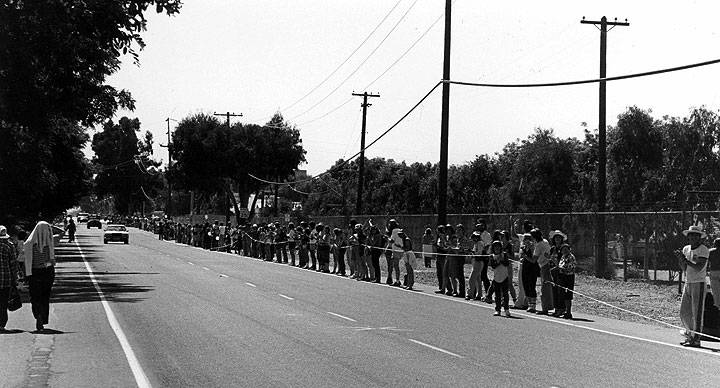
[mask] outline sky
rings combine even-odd
[[[167,151],[166,118],[180,120],[193,114],[230,112],[244,115],[231,121],[263,124],[277,111],[300,130],[307,162],[299,167],[314,175],[325,171],[337,161],[359,152],[363,99],[351,93],[373,92],[381,96],[370,100],[367,115],[367,140],[368,144],[398,120],[442,79],[445,0],[304,0],[187,0],[177,16],[149,14],[139,66],[126,56],[120,70],[107,80],[110,85],[131,91],[136,101],[135,112],[119,111],[117,117],[137,117],[155,137],[155,158],[167,163]],[[716,20],[720,6],[717,1],[559,1],[547,2],[529,1],[495,2],[472,0],[455,0],[452,7],[451,80],[509,84],[598,79],[600,30],[579,20],[627,19],[630,27],[616,27],[608,33],[607,76],[615,76],[683,65],[720,58],[720,29]],[[598,84],[564,87],[521,89],[492,89],[454,85],[450,87],[449,164],[463,164],[482,154],[494,155],[510,142],[528,137],[537,128],[551,128],[559,138],[583,137],[583,121],[593,130],[598,126]],[[607,125],[616,125],[617,116],[632,106],[651,110],[654,117],[687,116],[693,107],[705,106],[716,112],[720,107],[720,64],[679,72],[607,83]],[[365,152],[367,158],[380,157],[408,162],[438,162],[440,150],[441,87],[437,88],[423,103],[385,137]],[[171,131],[178,122],[170,121]]]

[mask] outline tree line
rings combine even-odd
[[[715,191],[720,189],[720,121],[717,113],[704,107],[692,109],[686,117],[653,117],[651,111],[633,106],[619,115],[617,125],[607,130],[607,159],[608,211],[651,211],[689,209],[701,210],[718,209],[718,194],[697,194],[693,191]],[[448,173],[448,212],[453,213],[561,212],[596,211],[598,147],[597,133],[582,123],[579,129],[584,134],[582,138],[560,138],[550,129],[537,128],[526,138],[513,141],[492,155],[477,155],[475,159],[464,164],[450,166]],[[389,158],[372,158],[365,162],[364,214],[430,214],[435,212],[437,193],[437,164],[399,162]],[[357,184],[357,162],[340,160],[319,179],[282,189],[283,195],[303,201],[303,211],[309,214],[339,215],[352,213]]]

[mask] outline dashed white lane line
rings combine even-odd
[[[138,387],[141,388],[151,388],[149,380],[132,349],[126,336],[123,331],[103,293],[85,256],[77,242],[74,242],[82,258],[90,278],[100,298],[101,303],[105,311],[109,323],[118,340],[125,355]]]
[[[207,267],[202,267],[203,270],[209,271],[211,270]]]
[[[227,275],[220,273],[219,276],[223,278],[228,278],[228,275]]]
[[[347,320],[351,322],[357,322],[356,320],[339,314],[331,312],[326,312],[329,314],[337,317],[343,319]]]
[[[287,296],[283,294],[277,294],[281,297],[288,300],[294,300],[294,298]]]
[[[194,267],[195,264],[191,262],[186,262],[190,265],[193,265]]]
[[[412,339],[407,339],[410,341],[414,343],[431,349],[452,356],[459,358],[463,358],[463,356],[456,354],[441,348],[419,341]]]
[[[246,282],[245,284],[251,287],[255,288],[257,287],[256,285],[252,283]]]

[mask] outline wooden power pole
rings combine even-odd
[[[364,155],[365,145],[366,123],[367,107],[373,105],[367,102],[368,97],[380,97],[380,94],[370,94],[366,92],[362,93],[354,93],[353,91],[352,96],[363,96],[363,102],[361,105],[363,109],[363,113],[361,135],[361,146],[358,167],[358,186],[357,190],[356,215],[362,215],[362,197],[364,185]]]
[[[596,277],[603,277],[607,266],[606,245],[605,215],[606,205],[606,92],[606,82],[602,80],[599,84],[599,113],[598,136],[598,168],[597,211],[595,228],[596,240],[596,250],[595,273]],[[600,25],[600,78],[606,78],[606,59],[607,39],[608,25],[612,28],[616,26],[629,26],[629,22],[617,22],[616,18],[614,22],[608,22],[604,15],[600,21],[589,21],[584,18],[581,21],[582,24],[591,24],[596,26]]]
[[[438,189],[438,205],[437,209],[438,215],[438,225],[444,225],[447,221],[447,188],[448,166],[449,115],[449,105],[450,83],[444,82],[442,86],[442,105],[440,145],[441,143],[439,166]],[[451,26],[451,10],[452,0],[446,0],[445,5],[445,24],[444,47],[443,81],[450,81]]]
[[[226,116],[226,123],[228,127],[229,130],[230,126],[230,117],[243,117],[242,112],[241,114],[237,114],[231,113],[229,111],[225,113],[218,113],[214,112],[213,115],[218,116]],[[229,215],[229,208],[230,206],[229,201],[229,197],[230,193],[226,193],[225,198],[224,211],[225,209],[225,225],[227,225],[229,221],[230,216]]]

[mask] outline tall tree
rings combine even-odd
[[[239,206],[246,206],[250,194],[255,193],[266,184],[251,177],[250,175],[271,181],[282,180],[293,174],[300,164],[305,161],[305,153],[298,130],[284,122],[282,115],[276,114],[265,126],[235,124],[230,127],[221,123],[213,116],[198,114],[182,120],[173,134],[172,158],[178,162],[173,167],[171,179],[182,187],[193,190],[223,194],[229,196],[239,218]],[[238,188],[240,204],[236,203],[232,190],[233,184]]]
[[[130,0],[106,2],[100,1],[58,0],[36,1],[8,0],[0,3],[0,119],[0,137],[3,141],[0,163],[0,171],[0,197],[0,216],[19,221],[33,221],[39,217],[48,218],[73,205],[88,188],[87,163],[81,151],[88,140],[86,129],[110,119],[119,107],[132,108],[134,104],[129,92],[116,89],[106,83],[106,78],[119,69],[121,55],[128,52],[137,60],[137,49],[144,46],[140,33],[146,29],[144,14],[150,6],[171,16],[180,10],[180,0]]]
[[[110,120],[103,126],[103,131],[95,134],[92,141],[92,148],[95,153],[94,163],[98,173],[95,178],[95,191],[98,198],[113,197],[115,209],[119,214],[124,214],[138,210],[147,199],[155,197],[162,187],[162,181],[160,175],[147,170],[152,166],[157,168],[161,163],[151,159],[153,138],[151,132],[146,132],[144,139],[138,139],[137,134],[140,130],[140,120],[122,117],[117,124]]]

